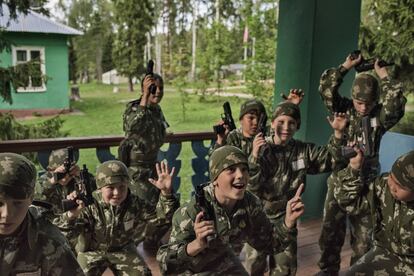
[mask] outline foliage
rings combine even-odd
[[[64,120],[58,116],[44,121],[40,123],[29,125],[25,125],[18,122],[11,113],[0,113],[0,140],[14,140],[27,139],[46,138],[63,137],[68,135],[68,132],[63,132],[60,130],[63,125]]]
[[[188,54],[184,51],[184,47],[181,47],[179,53],[176,57],[174,64],[174,70],[176,77],[172,82],[173,86],[176,88],[180,95],[180,101],[182,109],[182,122],[186,121],[186,114],[187,108],[186,104],[189,102],[189,98],[188,94],[185,90],[185,87],[187,83],[186,78],[187,74],[189,73],[187,69],[185,69],[189,67],[184,65],[189,62],[186,58],[188,57]]]
[[[133,92],[132,77],[138,77],[145,72],[144,57],[144,47],[147,41],[146,33],[150,31],[155,22],[153,16],[154,12],[154,8],[151,1],[147,0],[142,0],[138,1],[132,0],[114,0],[114,17],[117,28],[113,48],[113,58],[116,68],[119,73],[128,77],[130,81],[130,85],[129,90]]]
[[[413,91],[414,87],[414,27],[414,2],[407,0],[366,0],[363,6],[362,21],[360,31],[360,46],[366,56],[375,56],[383,58],[385,60],[395,62],[394,71],[395,77],[403,82],[406,86],[408,90]]]
[[[12,104],[12,98],[11,94],[12,86],[17,87],[27,87],[29,75],[32,79],[41,80],[42,77],[39,68],[39,61],[32,61],[32,62],[11,67],[6,68],[0,67],[0,96],[3,100],[5,102]],[[31,10],[47,15],[48,11],[43,6],[48,0],[39,0],[35,1],[27,0],[6,1],[0,0],[0,16],[3,16],[3,4],[7,6],[10,15],[10,19],[13,20],[17,18],[18,13],[26,14]],[[0,26],[0,52],[5,50],[10,52],[11,50],[12,41],[8,40],[5,34],[4,26]]]
[[[103,72],[110,66],[112,70],[111,50],[112,52],[112,3],[108,0],[80,0],[70,2],[69,6],[66,6],[64,1],[60,0],[59,6],[66,15],[68,25],[83,32],[84,35],[72,37],[70,44],[70,79],[76,83],[77,79],[89,81],[91,72],[93,72],[94,78],[100,81]],[[111,64],[108,67],[108,62]]]

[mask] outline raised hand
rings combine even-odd
[[[348,117],[346,114],[346,113],[335,112],[332,117],[330,116],[327,117],[327,119],[332,128],[335,132],[335,136],[339,135],[340,136],[336,138],[341,138],[343,132],[347,125],[348,121]]]
[[[380,67],[378,63],[380,61],[377,59],[374,64],[374,68],[376,73],[380,79],[384,79],[384,78],[388,77],[388,72],[385,66],[384,67]]]
[[[78,192],[74,191],[73,192],[67,195],[67,199],[74,201],[78,204],[77,208],[67,211],[68,218],[70,219],[74,219],[78,217],[81,212],[84,207],[85,209],[85,204],[82,200],[78,199],[77,198],[77,193]]]
[[[283,93],[281,93],[281,97],[285,100],[295,104],[298,105],[301,103],[304,97],[304,91],[301,89],[290,89],[289,91],[289,95],[287,96]]]
[[[216,143],[219,145],[223,145],[229,132],[230,132],[229,127],[226,123],[225,125],[223,120],[221,120],[216,124],[219,125],[223,125],[225,132],[220,134],[217,134],[217,138]]]
[[[346,59],[342,65],[342,66],[348,70],[349,70],[361,62],[362,56],[360,53],[358,56],[358,58],[354,59],[351,58],[351,54],[349,55],[348,55]]]
[[[258,133],[255,137],[253,141],[252,153],[253,157],[258,158],[259,152],[261,147],[266,144],[266,142],[262,133]]]
[[[203,250],[208,247],[208,243],[206,237],[215,233],[214,225],[214,221],[208,221],[202,220],[203,214],[203,212],[199,212],[195,218],[194,227],[193,227],[196,237],[197,238],[188,244],[186,249],[189,256],[194,256],[196,255]]]
[[[295,224],[297,219],[304,213],[304,204],[301,199],[301,195],[304,188],[304,184],[302,183],[299,187],[294,197],[287,202],[285,220],[285,225],[289,228],[293,228]]]
[[[158,178],[158,180],[155,180],[151,178],[150,177],[149,182],[159,189],[163,195],[170,195],[172,192],[172,178],[174,174],[175,170],[175,167],[172,168],[170,173],[168,167],[168,166],[166,162],[156,163],[156,170]]]
[[[360,171],[358,170],[360,170],[363,163],[363,160],[364,158],[362,150],[356,146],[353,146],[354,151],[358,154],[357,155],[350,159],[349,165],[350,165],[352,169]]]

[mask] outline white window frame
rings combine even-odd
[[[29,59],[26,61],[30,61],[30,51],[39,51],[40,53],[40,62],[41,62],[40,66],[42,75],[46,75],[45,58],[45,48],[43,47],[29,46],[20,46],[16,47],[14,46],[12,47],[12,51],[13,65],[15,66],[18,64],[17,59],[17,51],[26,51],[26,57]],[[44,81],[42,78],[42,86],[36,87],[32,87],[31,84],[31,80],[29,77],[29,85],[26,87],[21,87],[15,88],[17,93],[18,92],[45,92],[46,90],[46,86]]]

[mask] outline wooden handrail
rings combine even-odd
[[[118,146],[124,136],[119,135],[117,136],[102,136],[80,137],[47,138],[43,139],[34,139],[16,140],[0,141],[0,152],[13,152],[17,153],[26,152],[35,152],[45,150],[50,150],[72,146],[77,149],[86,148],[94,148]],[[173,143],[191,141],[198,141],[215,139],[216,137],[213,132],[187,132],[183,133],[170,133],[166,135],[165,143]]]

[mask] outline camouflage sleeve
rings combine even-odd
[[[369,212],[370,206],[368,192],[360,177],[360,171],[357,171],[351,168],[351,166],[347,166],[346,168],[338,172],[333,182],[335,183],[334,190],[334,196],[338,203],[341,209],[345,210],[348,214],[357,215],[363,213]]]
[[[144,126],[145,124],[148,120],[145,119],[146,116],[150,116],[150,110],[146,107],[142,107],[144,106],[137,105],[136,110],[134,113],[130,113],[129,115],[124,117],[124,130],[125,132],[129,132],[137,134],[141,134],[146,128]]]
[[[48,264],[42,267],[49,267],[48,271],[42,271],[42,275],[50,275],[73,276],[81,276],[85,275],[76,259],[71,250],[68,246],[58,248],[54,255],[45,257],[45,262]]]
[[[342,139],[336,139],[334,135],[331,135],[328,144],[324,146],[317,146],[312,143],[307,143],[306,149],[307,153],[308,164],[307,171],[308,174],[317,174],[321,173],[330,172],[338,168],[339,166],[343,168],[347,161],[343,159],[341,155],[341,147],[343,142]]]
[[[278,167],[279,165],[278,159],[274,157],[271,151],[266,150],[259,152],[259,158],[254,158],[253,156],[249,156],[248,163],[249,161],[249,171],[250,179],[248,185],[248,190],[257,196],[261,197],[262,192],[263,188],[263,183],[267,183],[272,176],[267,172],[273,171],[268,167]]]
[[[381,108],[380,119],[381,123],[385,128],[387,130],[393,127],[404,115],[404,108],[407,100],[403,94],[402,83],[392,80],[388,76],[381,81],[381,98],[383,99],[382,110]]]
[[[343,78],[348,71],[348,70],[341,66],[340,67],[328,69],[325,71],[323,73],[320,80],[319,91],[323,101],[325,105],[330,112],[340,111],[345,112],[351,101],[349,98],[343,97],[339,94],[339,88],[343,81]]]
[[[212,143],[209,149],[208,153],[208,157],[210,157],[214,150],[215,150],[221,147],[226,144],[224,141],[222,145],[217,144],[216,140],[214,143]]]
[[[287,228],[284,222],[284,217],[273,224],[270,221],[263,210],[263,207],[258,197],[253,197],[255,202],[252,206],[250,213],[252,229],[250,229],[248,238],[248,242],[251,246],[260,251],[266,251],[272,253],[282,252],[292,241],[296,239],[297,233],[297,228],[289,229]]]
[[[175,212],[179,207],[179,202],[178,197],[174,194],[170,194],[172,195],[165,196],[160,193],[159,202],[158,200],[157,209],[157,217],[165,220],[171,223],[172,219],[173,216]]]
[[[177,210],[173,217],[172,228],[169,243],[165,245],[161,246],[157,254],[157,260],[159,263],[163,275],[167,275],[181,273],[190,268],[192,263],[196,263],[202,261],[203,254],[199,254],[196,256],[192,257],[188,255],[186,250],[187,244],[194,240],[196,237],[194,230],[194,225],[195,215],[188,211],[189,207],[185,206]]]

